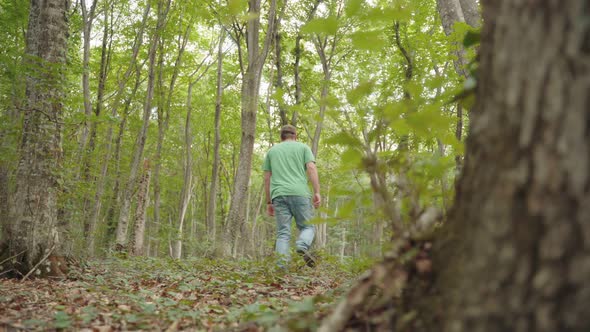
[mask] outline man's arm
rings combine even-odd
[[[307,175],[309,179],[312,184],[314,194],[313,197],[313,204],[316,209],[320,206],[321,202],[320,188],[319,177],[317,172],[317,168],[315,162],[308,162],[306,165]]]
[[[265,171],[264,174],[264,186],[266,198],[267,206],[267,212],[269,216],[273,216],[274,214],[274,206],[273,208],[270,192],[270,182],[272,174],[272,172],[270,171]]]

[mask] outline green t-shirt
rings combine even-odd
[[[307,145],[296,141],[289,141],[279,143],[273,146],[267,153],[264,161],[263,170],[272,172],[270,187],[271,195],[271,200],[278,196],[285,196],[289,195],[311,197],[311,193],[307,183],[306,163],[316,161],[311,150]]]

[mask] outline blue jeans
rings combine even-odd
[[[279,256],[278,266],[285,267],[290,258],[290,253],[289,249],[291,234],[291,222],[294,217],[296,225],[300,232],[299,236],[296,242],[297,250],[301,250],[305,251],[309,250],[313,241],[315,233],[315,226],[307,223],[314,215],[310,198],[301,196],[279,196],[274,198],[272,202],[274,208],[277,226],[277,230],[276,251]]]

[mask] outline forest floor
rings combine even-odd
[[[83,267],[74,269],[67,280],[32,279],[23,281],[15,279],[0,279],[0,331],[29,330],[80,330],[93,331],[148,330],[169,331],[182,330],[205,331],[299,331],[314,330],[320,320],[328,314],[333,303],[339,299],[362,269],[364,264],[342,265],[335,261],[323,261],[313,269],[305,266],[301,260],[295,260],[288,273],[278,273],[270,260],[237,262],[203,259],[187,261],[144,258],[114,259],[89,262]]]

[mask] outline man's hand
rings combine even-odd
[[[315,193],[313,197],[313,207],[317,209],[321,204],[321,195],[319,193]]]
[[[272,203],[268,203],[270,204],[267,204],[267,214],[272,217],[273,215],[274,217],[274,207]]]

